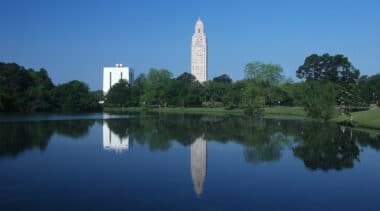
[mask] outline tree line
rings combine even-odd
[[[333,55],[325,54],[321,55],[313,54],[308,56],[296,72],[297,77],[303,81],[295,82],[285,78],[282,67],[277,64],[267,64],[255,61],[246,65],[244,71],[245,75],[244,79],[233,82],[229,75],[223,74],[201,84],[191,74],[186,72],[176,77],[167,69],[150,69],[148,74],[139,74],[132,84],[122,80],[111,88],[105,97],[105,106],[112,107],[223,107],[229,109],[244,108],[247,114],[254,115],[260,113],[264,107],[277,105],[296,106],[303,106],[310,117],[327,120],[332,118],[338,105],[342,112],[348,113],[356,108],[365,107],[370,104],[378,103],[378,97],[380,93],[380,74],[372,76],[360,76],[360,71],[352,65],[348,58],[342,55]]]
[[[267,64],[256,61],[247,64],[244,69],[245,77],[241,80],[233,81],[228,75],[223,74],[203,83],[199,83],[194,76],[186,72],[176,77],[167,69],[150,69],[148,74],[139,74],[132,84],[123,80],[111,87],[105,97],[102,91],[90,91],[88,85],[83,82],[76,80],[57,85],[53,84],[45,69],[34,70],[25,68],[15,63],[0,63],[0,112],[84,112],[102,110],[102,105],[98,102],[104,100],[104,106],[109,107],[222,107],[228,109],[242,108],[249,115],[259,115],[264,107],[279,105],[304,107],[310,117],[327,120],[332,118],[338,105],[342,112],[349,113],[354,109],[365,107],[370,104],[379,104],[378,98],[380,94],[380,74],[369,76],[360,76],[360,71],[352,65],[348,58],[342,55],[332,55],[326,54],[320,55],[312,54],[306,58],[303,64],[297,69],[296,74],[301,81],[297,82],[285,78],[282,67],[277,64]]]
[[[101,107],[98,102],[102,97],[102,92],[90,92],[88,85],[83,82],[75,80],[67,83],[56,85],[53,84],[45,69],[41,69],[36,71],[31,68],[27,69],[15,63],[0,63],[0,112],[80,112],[101,110]]]

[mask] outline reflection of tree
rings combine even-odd
[[[210,128],[209,126],[206,135],[208,139],[220,141],[224,142],[229,141],[233,141],[244,146],[244,157],[247,162],[255,163],[269,161],[275,161],[280,159],[283,146],[288,144],[288,139],[285,135],[281,133],[281,123],[279,126],[278,121],[261,119],[241,118],[224,118],[223,121],[214,122]]]
[[[349,133],[348,131],[347,133],[353,134],[355,140],[363,147],[370,147],[378,151],[380,151],[380,135],[378,134],[371,134],[366,132],[360,131],[352,131],[352,129],[349,129]]]
[[[133,137],[136,142],[142,145],[148,145],[150,150],[168,150],[171,146],[171,141],[176,141],[186,146],[191,144],[195,139],[195,138],[200,136],[202,130],[199,124],[198,125],[199,117],[193,119],[192,117],[184,118],[180,115],[170,115],[154,115],[153,117],[147,116],[139,118],[119,119],[109,119],[105,120],[110,127],[111,131],[121,136],[128,131],[128,134]]]
[[[70,137],[71,138],[79,138],[83,137],[87,135],[89,131],[89,128],[94,125],[95,121],[96,120],[87,119],[89,120],[72,120],[68,121],[66,120],[60,121],[56,121],[52,122],[52,128],[57,134]]]
[[[51,136],[52,136],[53,132],[49,127],[49,122],[38,123],[40,124],[32,123],[16,122],[14,123],[0,123],[0,156],[14,156],[27,149],[31,149],[36,147],[41,150],[45,149]]]
[[[298,138],[300,138],[299,142],[293,149],[294,155],[302,159],[307,167],[314,170],[317,169],[328,170],[333,169],[340,170],[344,168],[352,168],[355,160],[358,160],[359,154],[359,148],[358,146],[348,133],[341,133],[336,125],[332,125],[309,123],[302,129],[303,131]]]
[[[152,114],[141,118],[119,119],[105,119],[111,130],[120,136],[127,133],[140,145],[147,145],[150,150],[167,150],[172,146],[172,142],[175,141],[185,146],[191,145],[198,137],[203,136],[206,140],[215,141],[222,143],[233,142],[244,146],[244,156],[246,161],[253,163],[273,161],[281,160],[283,148],[291,145],[295,156],[303,160],[307,168],[314,169],[324,169],[322,170],[349,168],[353,166],[353,162],[359,157],[359,146],[369,146],[376,149],[380,149],[380,144],[379,137],[375,138],[363,132],[351,131],[342,132],[336,125],[327,125],[314,122],[283,120],[258,119],[243,117],[213,116],[197,115]]]
[[[283,141],[287,141],[287,139],[283,139],[283,135],[281,134],[277,134],[264,141],[261,141],[257,144],[253,146],[249,146],[245,148],[244,152],[244,156],[246,161],[252,163],[257,163],[264,162],[277,161],[281,159],[282,153],[281,155],[281,150],[284,149],[282,145]]]
[[[0,123],[0,156],[15,156],[27,149],[39,148],[41,150],[45,149],[52,135],[55,133],[73,138],[77,138],[82,137],[87,134],[90,127],[94,124],[94,120],[67,120],[63,121],[52,121],[30,122],[6,122]]]

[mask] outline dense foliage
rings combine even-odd
[[[312,54],[306,58],[304,64],[299,67],[297,71],[297,77],[304,79],[308,81],[312,80],[327,81],[344,85],[351,84],[356,84],[360,74],[359,70],[354,67],[350,62],[347,57],[340,55],[331,56],[328,54],[324,54],[320,56],[315,54]]]
[[[308,56],[296,72],[298,77],[303,80],[299,82],[294,82],[285,79],[282,66],[275,64],[267,64],[256,61],[247,64],[244,69],[245,78],[234,82],[228,75],[223,74],[203,83],[199,83],[194,76],[186,72],[175,78],[169,70],[152,68],[147,74],[139,74],[131,84],[123,80],[111,87],[107,95],[103,97],[102,91],[90,92],[87,85],[79,81],[73,81],[55,86],[44,69],[37,71],[25,68],[13,63],[9,64],[0,63],[0,111],[11,112],[60,111],[91,111],[100,109],[98,102],[104,100],[105,106],[112,107],[223,107],[227,109],[244,108],[248,115],[259,115],[264,107],[281,105],[292,106],[302,106],[310,117],[326,120],[332,118],[336,107],[340,107],[341,113],[351,114],[352,110],[365,108],[370,104],[379,104],[378,97],[380,93],[380,75],[358,77],[360,73],[345,56],[341,55],[332,56],[328,54],[320,55],[313,54]]]
[[[231,78],[227,75],[223,74],[201,84],[197,81],[193,75],[185,72],[177,77],[173,77],[169,71],[164,69],[160,70],[152,68],[147,75],[141,74],[137,77],[133,84],[123,85],[129,88],[124,91],[130,93],[128,99],[124,99],[124,106],[131,106],[166,107],[170,106],[175,107],[220,107],[224,106],[230,108],[242,107],[246,108],[253,107],[262,107],[266,106],[291,104],[295,101],[290,101],[286,91],[281,83],[284,77],[282,69],[279,65],[265,64],[255,62],[251,64],[257,65],[253,69],[246,68],[246,78],[237,82],[233,83]],[[127,97],[122,92],[118,92],[112,87],[106,97],[106,106],[120,105],[119,100]],[[114,85],[118,87],[121,85]]]
[[[349,114],[353,109],[365,107],[370,103],[378,103],[377,97],[380,89],[380,75],[370,77],[364,76],[359,79],[360,73],[344,55],[331,56],[327,54],[321,55],[312,54],[306,58],[304,63],[296,71],[298,77],[306,80],[295,83],[290,80],[285,80],[282,67],[277,64],[267,64],[256,61],[247,64],[244,70],[245,78],[234,82],[228,75],[223,74],[201,84],[189,73],[184,73],[176,77],[172,77],[172,73],[168,70],[151,69],[147,75],[140,74],[133,84],[124,84],[126,92],[117,94],[112,88],[106,97],[106,106],[122,105],[116,101],[126,98],[125,93],[130,93],[122,106],[167,107],[223,107],[227,109],[244,108],[247,115],[259,115],[264,107],[280,105],[295,106],[302,106],[310,117],[325,120],[332,118],[336,112],[336,107],[340,107],[342,112]]]
[[[0,63],[0,111],[5,112],[36,112],[59,111],[71,112],[88,111],[93,111],[101,109],[98,103],[102,96],[97,92],[90,92],[88,87],[85,83],[78,81],[73,81],[55,86],[49,77],[46,70],[42,69],[38,71],[31,69],[27,69],[14,63]]]
[[[312,82],[307,83],[305,87],[305,93],[307,93],[304,98],[304,106],[305,110],[310,117],[317,119],[322,119],[326,121],[332,118],[335,114],[336,98],[335,88],[333,84],[329,82],[310,81]]]
[[[361,77],[359,80],[359,86],[360,94],[361,100],[362,98],[364,102],[370,104],[379,104],[380,90],[380,74],[377,74],[369,77],[367,76],[366,75]]]

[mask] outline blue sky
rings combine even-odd
[[[47,69],[54,83],[62,83],[76,79],[86,82],[92,90],[102,89],[102,66],[113,66],[117,63],[122,63],[135,69],[135,75],[148,72],[151,67],[169,69],[175,77],[186,71],[190,71],[190,56],[191,38],[197,18],[201,16],[205,25],[205,31],[208,39],[209,79],[225,73],[235,80],[243,79],[245,64],[255,60],[282,65],[286,76],[296,79],[295,72],[307,56],[313,53],[344,54],[363,74],[372,75],[380,72],[380,1],[374,0],[355,1],[351,0],[320,0],[316,1],[294,0],[209,1],[147,0],[124,1],[36,0],[0,0],[0,62],[15,62],[27,67]]]

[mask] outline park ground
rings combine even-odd
[[[226,115],[244,115],[244,110],[238,108],[234,109],[218,108],[205,108],[201,107],[197,108],[182,108],[178,107],[174,108],[165,108],[150,108],[146,111],[155,112],[176,113],[199,114]],[[353,118],[352,125],[359,128],[365,128],[377,130],[380,130],[380,108],[379,108],[356,112],[352,113]],[[302,107],[295,107],[277,106],[275,107],[268,107],[264,109],[263,116],[265,118],[270,118],[293,119],[309,119],[306,114]],[[127,108],[104,108],[104,112],[141,112],[145,109],[138,107],[129,107]],[[334,122],[340,124],[347,124],[351,122],[349,116],[337,114],[337,116],[329,121]]]

